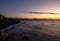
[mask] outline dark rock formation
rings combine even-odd
[[[0,30],[7,28],[8,26],[14,24],[19,23],[19,21],[15,20],[12,18],[7,18],[1,14],[0,15]]]

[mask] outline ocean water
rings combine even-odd
[[[21,23],[16,24],[12,25],[7,28],[6,29],[2,30],[2,32],[5,32],[12,35],[13,38],[14,37],[13,39],[14,39],[14,41],[17,40],[17,41],[22,41],[21,38],[25,36],[28,37],[30,41],[60,41],[60,21],[55,21],[55,20],[53,21],[53,20],[21,20]],[[14,35],[15,35],[15,38]],[[16,38],[16,39],[15,39]]]

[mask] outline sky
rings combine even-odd
[[[7,17],[13,17],[26,18],[55,18],[53,19],[57,18],[55,19],[60,19],[60,14],[39,14],[35,13],[37,14],[31,13],[33,14],[29,13],[26,12],[47,12],[56,13],[60,13],[60,0],[0,0],[0,13],[1,13]]]

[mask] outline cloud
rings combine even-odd
[[[28,12],[26,13],[37,14],[57,14],[59,13],[55,13],[45,12]]]

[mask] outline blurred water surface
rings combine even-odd
[[[11,34],[15,34],[16,37],[18,37],[18,39],[22,37],[23,36],[27,36],[31,38],[29,39],[34,39],[31,41],[35,40],[33,41],[37,40],[35,41],[41,41],[39,40],[44,41],[60,41],[60,21],[57,21],[53,20],[55,21],[51,20],[50,21],[48,20],[43,21],[45,20],[42,21],[38,20],[21,20],[21,23],[16,24],[8,27],[7,29],[1,31],[6,32],[7,32]]]

